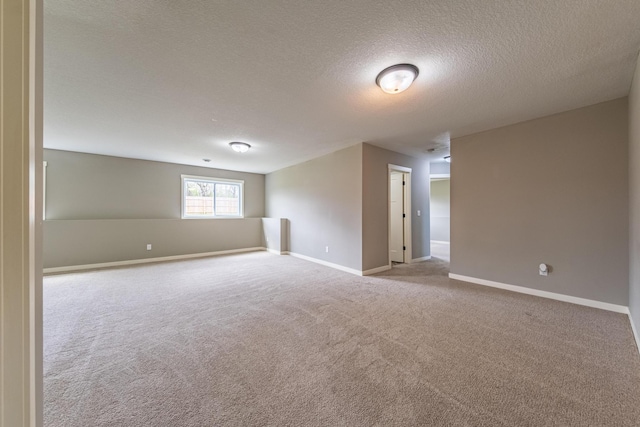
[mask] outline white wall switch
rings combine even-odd
[[[420,217],[421,215],[421,211],[419,210],[417,210],[417,216]]]
[[[149,252],[152,248],[152,244],[147,244],[146,248]]]
[[[329,251],[329,246],[326,246],[325,248],[325,252],[328,253]]]

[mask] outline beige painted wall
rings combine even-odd
[[[362,168],[363,195],[362,202],[362,236],[363,270],[369,270],[389,264],[388,239],[388,164],[412,168],[412,175],[411,191],[412,197],[412,211],[411,215],[412,229],[412,259],[430,256],[429,204],[429,165],[427,161],[418,159],[364,143],[363,147]],[[421,217],[417,216],[417,210],[421,210]]]
[[[42,262],[41,258],[42,136],[42,1],[3,0],[0,4],[0,122],[0,254],[0,427],[42,426]]]
[[[616,100],[452,140],[451,217],[451,273],[627,306],[628,302],[629,264],[628,250],[629,234],[628,177],[628,119],[627,98]],[[539,276],[537,265],[542,262],[550,264],[554,271],[547,277]]]
[[[44,268],[50,268],[222,251],[264,246],[260,217],[264,216],[264,175],[149,161],[45,149],[44,155],[47,161],[46,208],[47,219],[44,229]],[[181,174],[245,180],[244,193],[245,219],[181,219]],[[145,250],[148,243],[152,244],[152,251]]]
[[[630,230],[629,237],[629,257],[630,263],[629,276],[629,306],[636,331],[640,334],[640,59],[637,64],[633,81],[629,96],[629,203]]]
[[[362,143],[306,162],[271,173],[266,176],[266,213],[269,218],[287,218],[289,222],[289,250],[295,253],[358,270],[362,268]],[[329,246],[329,253],[325,251],[325,246]]]
[[[246,218],[244,219],[203,219],[193,220],[169,219],[80,220],[46,221],[44,229],[44,268],[82,265],[212,252],[251,248],[264,247],[261,218]],[[152,250],[146,250],[147,243],[152,244]]]
[[[413,259],[429,255],[429,168],[427,162],[364,143],[266,175],[266,212],[269,217],[289,218],[289,251],[360,271],[364,271],[388,265],[388,164],[412,168],[412,227]],[[417,210],[421,210],[421,216],[417,217]],[[329,253],[325,252],[326,245],[330,248]]]
[[[430,220],[431,240],[450,242],[450,179],[432,179],[430,187]]]
[[[284,252],[288,252],[288,220],[283,218],[262,218],[263,246],[267,248],[267,250],[282,254]]]
[[[181,217],[181,174],[244,180],[244,199],[245,217],[264,217],[264,175],[168,163],[45,149],[44,157],[47,162],[46,215],[47,220],[94,219],[168,219]]]

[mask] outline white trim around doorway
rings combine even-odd
[[[387,248],[389,263],[390,267],[392,265],[390,253],[391,235],[390,203],[391,199],[390,182],[392,172],[399,172],[408,174],[404,190],[404,211],[406,214],[405,220],[404,235],[405,248],[403,256],[404,263],[409,264],[412,262],[412,241],[411,208],[411,177],[412,169],[407,167],[392,164],[388,164],[387,190],[388,194],[387,211],[388,221],[387,225],[388,229],[388,248]]]

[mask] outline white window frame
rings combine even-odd
[[[244,218],[244,180],[238,180],[210,177],[187,175],[181,175],[181,219],[217,219],[240,218]],[[207,182],[214,184],[218,183],[223,184],[234,184],[239,185],[240,189],[239,206],[240,215],[189,215],[185,214],[185,180],[191,180]],[[215,188],[214,190],[214,199],[215,197]]]

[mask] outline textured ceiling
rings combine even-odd
[[[288,0],[197,1],[193,0],[45,0],[45,147],[59,149],[265,173],[364,141],[403,153],[439,160],[448,153],[448,139],[628,95],[640,41],[640,0],[484,0],[386,0],[326,0],[311,2]],[[377,73],[388,66],[407,62],[419,66],[420,74],[413,86],[400,95],[385,94],[374,84]],[[238,154],[229,149],[228,141],[247,141],[254,147],[247,154]],[[427,148],[437,148],[428,156]]]

